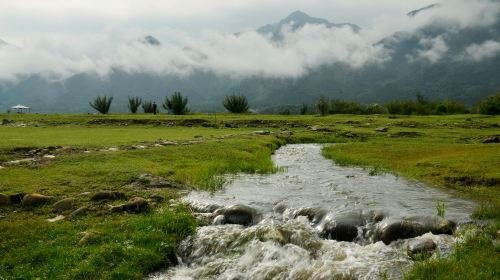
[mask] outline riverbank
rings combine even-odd
[[[389,170],[442,187],[452,187],[488,205],[482,209],[498,209],[498,175],[499,144],[484,142],[497,136],[500,118],[470,115],[438,117],[366,116],[271,116],[249,115],[191,115],[183,117],[142,115],[0,115],[9,122],[0,127],[0,194],[37,193],[52,197],[49,202],[36,205],[10,202],[0,207],[0,251],[5,252],[0,261],[0,277],[79,279],[98,278],[141,278],[149,272],[175,264],[172,254],[179,241],[194,232],[196,224],[185,207],[177,205],[175,199],[191,188],[218,189],[223,183],[219,174],[246,172],[268,173],[276,171],[270,158],[274,150],[284,143],[317,142],[347,143],[324,150],[326,155],[342,163],[375,166],[374,171]],[[144,198],[148,206],[142,211],[112,211],[110,207],[127,204],[135,197]],[[498,265],[498,253],[490,246],[475,250],[495,274],[494,265]],[[53,203],[66,198],[74,198],[72,206],[66,210],[54,210]],[[104,190],[124,194],[103,200],[92,200],[93,195]],[[481,216],[498,219],[498,212],[484,210]],[[85,206],[89,210],[74,217],[72,212]],[[66,219],[53,222],[46,221],[60,215]],[[433,263],[423,263],[423,267],[432,268]]]

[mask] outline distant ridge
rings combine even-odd
[[[280,38],[280,34],[282,30],[286,26],[288,26],[292,32],[297,30],[303,27],[308,24],[320,25],[324,25],[329,28],[336,28],[349,27],[355,31],[355,32],[359,31],[360,27],[354,24],[348,23],[332,23],[325,19],[320,18],[312,17],[307,14],[303,12],[298,10],[290,14],[290,15],[276,23],[270,24],[265,25],[257,29],[257,32],[264,34],[271,34],[275,38]]]

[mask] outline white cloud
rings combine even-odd
[[[491,40],[488,40],[480,44],[472,44],[467,47],[464,54],[463,58],[467,60],[471,60],[475,62],[480,62],[486,59],[492,58],[500,54],[500,42],[495,41]]]
[[[442,36],[440,36],[433,38],[424,38],[420,40],[419,44],[422,48],[417,50],[415,55],[408,55],[407,57],[411,63],[416,61],[424,60],[432,64],[436,63],[440,60],[445,56],[449,49],[447,45]]]
[[[80,72],[94,72],[104,77],[115,68],[131,72],[147,72],[163,74],[187,75],[196,69],[234,77],[260,76],[279,77],[298,77],[321,65],[341,63],[357,68],[370,64],[382,63],[390,59],[390,51],[375,43],[397,31],[412,35],[420,28],[436,22],[458,29],[493,24],[500,11],[499,1],[483,0],[444,0],[439,8],[429,10],[412,18],[406,16],[409,4],[415,8],[426,6],[427,1],[374,1],[312,0],[308,1],[288,0],[267,1],[261,0],[236,1],[232,0],[203,1],[193,0],[151,1],[123,0],[94,1],[90,0],[56,1],[21,1],[3,0],[0,6],[0,26],[5,22],[13,28],[19,18],[34,18],[36,22],[50,21],[70,26],[73,20],[81,23],[106,22],[104,32],[36,32],[25,37],[20,33],[3,39],[17,46],[0,46],[0,80],[15,80],[17,76],[41,73],[51,77],[64,78]],[[391,13],[381,15],[373,20],[373,24],[356,33],[348,28],[334,29],[309,25],[295,32],[284,31],[284,41],[277,43],[255,32],[245,32],[238,36],[218,31],[201,31],[194,34],[174,28],[157,27],[153,28],[135,27],[135,23],[143,21],[155,21],[165,18],[176,20],[212,20],[218,16],[223,23],[245,12],[258,15],[260,11],[285,14],[296,9],[303,9],[315,16],[321,16],[334,6],[340,11],[350,11],[354,15],[380,12],[383,7],[390,8]],[[443,36],[420,39],[420,50],[410,50],[412,60],[425,60],[431,63],[439,62],[449,51]],[[498,51],[494,42],[469,46],[465,52],[476,61],[489,57]],[[142,45],[137,39],[149,34],[156,36],[164,43],[160,46]]]

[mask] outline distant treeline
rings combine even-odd
[[[320,96],[314,105],[305,103],[300,105],[282,106],[277,113],[282,115],[299,114],[303,115],[320,113],[321,115],[336,114],[388,114],[411,115],[442,115],[475,113],[491,115],[496,115],[500,114],[500,93],[484,98],[474,107],[470,107],[464,103],[453,100],[428,100],[418,91],[415,96],[415,100],[396,100],[381,104],[364,104],[356,102],[337,99],[331,100],[324,96]],[[189,113],[188,102],[187,97],[183,97],[180,92],[174,92],[171,97],[166,97],[162,105],[163,108],[172,114],[181,115]],[[231,113],[245,113],[251,110],[246,96],[233,94],[225,97],[221,104]],[[156,114],[158,110],[155,102],[144,100],[138,96],[129,98],[128,106],[130,113],[136,113],[141,104],[144,112]],[[89,103],[91,107],[103,114],[108,114],[113,98],[114,97],[103,96],[99,96]]]
[[[487,97],[482,100],[474,107],[470,107],[464,103],[453,100],[428,100],[420,93],[416,93],[416,100],[398,100],[390,101],[384,104],[365,104],[337,99],[330,100],[323,96],[319,97],[316,104],[316,111],[322,115],[331,114],[389,114],[412,115],[440,115],[476,113],[492,115],[496,115],[500,114],[500,93]],[[300,114],[314,113],[310,111],[307,104],[303,104],[300,108]]]

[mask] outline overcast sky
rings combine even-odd
[[[349,22],[364,26],[370,26],[380,15],[393,14],[405,14],[410,11],[434,3],[431,0],[295,0],[159,0],[0,0],[0,38],[6,39],[43,33],[56,33],[95,32],[103,30],[110,26],[131,27],[154,31],[155,29],[173,28],[191,32],[202,30],[215,30],[227,32],[233,32],[258,27],[267,23],[276,22],[296,10],[301,10],[313,16],[325,18],[333,22]]]
[[[7,41],[9,45],[0,45],[0,83],[4,80],[15,81],[30,74],[40,74],[61,80],[77,73],[92,72],[104,77],[116,68],[131,72],[151,72],[157,74],[188,75],[194,71],[208,71],[223,75],[239,77],[255,76],[284,77],[298,77],[319,66],[341,63],[358,69],[368,64],[382,64],[391,59],[391,51],[376,43],[396,32],[421,36],[417,49],[411,50],[407,57],[409,62],[422,61],[437,63],[447,56],[450,48],[443,36],[428,37],[417,32],[422,27],[434,23],[447,24],[451,31],[469,27],[486,27],[495,23],[500,13],[500,0],[441,0],[439,7],[411,17],[406,16],[407,12],[424,7],[435,2],[422,0],[166,0],[0,0],[0,39]],[[312,16],[324,18],[335,23],[350,22],[363,27],[359,33],[349,28],[330,28],[320,25],[308,25],[296,31],[282,30],[284,40],[278,44],[268,36],[252,31],[265,24],[276,22],[297,10],[302,10]],[[456,59],[480,62],[500,54],[500,41],[488,40],[467,46]],[[146,45],[139,40],[147,35],[153,35],[163,43],[159,46]],[[247,31],[235,36],[238,31]]]

